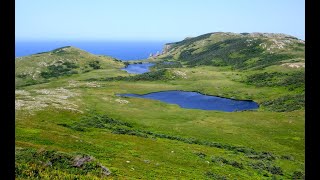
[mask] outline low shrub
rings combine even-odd
[[[182,66],[182,64],[178,61],[170,61],[164,62],[166,61],[162,61],[160,62],[155,62],[157,63],[153,66],[152,67],[153,69],[157,69],[172,68],[181,68]]]
[[[220,180],[227,180],[227,178],[225,176],[213,173],[214,172],[207,172],[206,171],[205,176],[211,179]]]
[[[105,167],[103,166],[92,157],[88,155],[82,154],[71,154],[49,150],[40,149],[40,150],[31,149],[22,149],[16,150],[15,167],[15,174],[16,178],[27,179],[54,179],[55,174],[58,172],[63,175],[62,177],[66,175],[80,178],[80,176],[86,176],[98,178],[103,176],[110,175],[111,172]]]
[[[251,154],[246,156],[250,158],[252,159],[261,160],[271,160],[269,161],[274,160],[277,158],[270,152],[262,152],[258,154]]]
[[[100,69],[101,67],[100,62],[97,60],[93,61],[92,61],[88,63],[89,66],[94,69]]]
[[[23,74],[18,74],[16,75],[19,79],[20,78],[24,79],[29,75],[25,74],[21,73]]]
[[[249,167],[250,165],[253,169],[264,170],[265,170],[271,173],[271,174],[278,175],[283,175],[283,171],[281,167],[275,166],[267,162],[261,161],[259,161],[255,163],[249,163]]]
[[[224,144],[216,142],[202,141],[198,139],[192,138],[187,138],[165,134],[152,132],[145,130],[135,129],[133,125],[127,122],[125,122],[111,118],[106,115],[99,114],[95,112],[91,112],[86,115],[82,117],[80,121],[72,124],[57,124],[77,131],[85,131],[89,128],[94,128],[109,129],[112,133],[117,134],[124,134],[142,137],[147,138],[149,137],[154,138],[163,138],[172,140],[176,140],[182,142],[190,144],[195,144],[224,149],[227,150],[232,151],[236,153],[243,153],[254,158],[258,159],[262,159],[271,161],[277,158],[276,156],[269,152],[257,152],[251,148],[232,146],[233,145]],[[232,161],[222,160],[222,162],[226,163],[235,167],[243,168],[243,164]],[[199,158],[201,156],[205,156],[205,154],[198,154]]]
[[[141,137],[147,138],[148,136],[145,134],[141,132],[136,130],[132,130],[121,128],[117,128],[113,130],[112,133],[117,134],[123,134],[136,136]]]
[[[290,160],[290,161],[294,160],[294,157],[290,155],[283,155],[279,158],[286,160]]]
[[[305,72],[303,71],[299,71],[297,72],[289,73],[275,72],[267,73],[269,72],[258,73],[247,76],[245,80],[241,81],[243,82],[250,85],[254,85],[258,87],[277,87],[275,86],[281,87],[285,87],[289,90],[292,91],[298,89],[302,89],[300,90],[304,91],[305,83]]]
[[[103,128],[112,129],[113,126],[120,126],[131,127],[133,126],[129,123],[117,120],[114,119],[107,116],[108,115],[94,114],[89,113],[88,115],[82,117],[81,120],[70,125],[68,124],[57,124],[65,127],[70,128],[77,131],[84,131],[88,128]]]
[[[196,152],[198,153],[194,153],[200,158],[205,158],[207,155],[206,154],[201,152]]]
[[[49,78],[62,76],[67,75],[75,74],[79,73],[74,69],[79,67],[74,63],[69,61],[58,64],[50,65],[47,68],[47,70],[40,73],[40,76],[47,79]]]
[[[299,95],[289,95],[283,96],[279,98],[273,100],[262,102],[261,105],[265,107],[268,110],[279,112],[287,112],[302,109],[305,107],[305,95],[303,94]]]
[[[123,62],[123,63],[125,66],[126,67],[130,65],[131,64],[127,61]]]
[[[235,161],[226,159],[222,157],[220,157],[212,156],[211,159],[212,162],[221,162],[225,164],[227,164],[240,169],[243,169],[244,167],[242,163]]]
[[[305,176],[303,172],[299,171],[294,171],[292,175],[292,179],[295,180],[300,180],[305,179]]]

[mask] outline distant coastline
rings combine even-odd
[[[149,57],[150,53],[154,53],[158,51],[162,51],[163,47],[166,42],[156,41],[127,41],[129,42],[121,41],[73,41],[69,42],[55,41],[15,41],[15,56],[18,57],[27,56],[33,54],[50,51],[57,48],[64,46],[75,46],[94,54],[111,56],[118,59],[126,61],[129,60],[135,60],[146,59]]]

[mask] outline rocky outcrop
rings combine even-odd
[[[187,37],[183,40],[187,40],[192,38],[194,37]]]
[[[170,44],[165,44],[162,52],[163,54],[166,53],[171,49],[172,45]]]
[[[102,171],[103,175],[108,176],[112,173],[111,172],[107,167],[103,166],[100,164]]]
[[[93,160],[94,159],[90,156],[76,156],[74,159],[73,166],[76,167],[80,167],[87,162],[89,162]]]

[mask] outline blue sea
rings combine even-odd
[[[148,41],[138,41],[136,42],[132,41],[128,42],[120,41],[70,41],[66,42],[62,41],[15,41],[15,56],[18,57],[25,56],[37,53],[49,51],[58,48],[65,46],[73,46],[84,50],[94,54],[101,55],[107,55],[122,60],[133,60],[144,59],[148,58],[150,53],[154,54],[158,51],[161,52],[163,47],[166,42]]]

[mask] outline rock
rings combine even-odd
[[[50,166],[52,166],[52,162],[50,161],[48,161],[45,165],[45,167]]]
[[[184,40],[192,39],[194,37],[186,37]]]
[[[130,161],[126,161],[126,163],[130,163]]]
[[[90,156],[82,156],[84,157],[80,156],[76,156],[73,162],[73,166],[76,167],[81,167],[84,163],[92,161],[94,159]]]
[[[169,44],[165,44],[163,50],[163,54],[168,52],[171,48],[172,46]]]
[[[145,163],[150,163],[150,161],[148,160],[144,160]]]
[[[280,66],[284,66],[292,68],[305,68],[305,63],[301,62],[296,62],[298,63],[285,63]]]
[[[116,99],[115,101],[121,104],[128,104],[130,102],[126,100]]]
[[[111,172],[107,167],[100,165],[102,170],[102,174],[108,176],[112,173]]]

